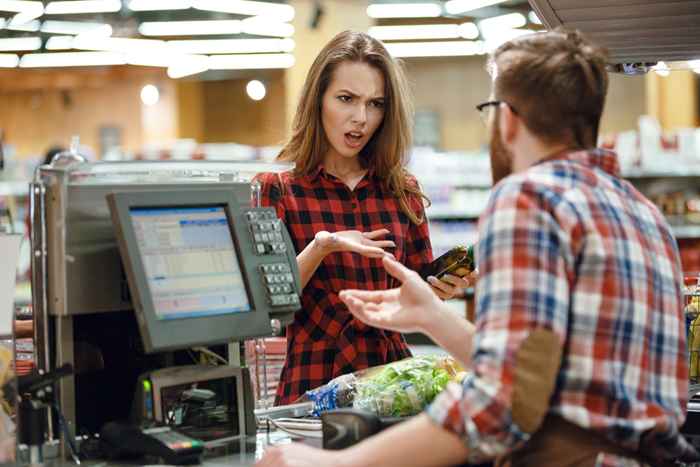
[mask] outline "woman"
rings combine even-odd
[[[293,124],[292,136],[277,158],[297,164],[292,172],[280,174],[261,174],[258,178],[262,185],[262,204],[275,207],[279,216],[285,223],[295,245],[303,289],[301,309],[287,329],[287,357],[280,379],[276,400],[276,405],[292,403],[301,395],[339,375],[409,357],[410,353],[402,334],[372,328],[354,319],[337,295],[345,288],[379,290],[398,286],[382,267],[381,258],[388,253],[411,269],[417,270],[433,259],[423,204],[424,197],[415,179],[403,169],[411,140],[411,112],[406,81],[402,70],[379,41],[363,33],[346,31],[333,38],[317,56],[307,76]],[[448,298],[467,282],[450,276],[447,283],[431,278],[431,283],[440,297]]]

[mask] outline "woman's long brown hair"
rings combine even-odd
[[[315,59],[306,78],[292,126],[292,135],[278,156],[279,160],[294,162],[296,166],[294,172],[297,176],[310,174],[321,164],[329,144],[323,129],[321,117],[322,98],[330,83],[335,69],[343,62],[356,62],[368,64],[381,72],[385,83],[385,113],[381,124],[360,153],[361,164],[380,179],[384,189],[388,190],[399,200],[401,209],[413,223],[420,224],[425,220],[411,208],[409,199],[413,197],[428,201],[417,183],[411,183],[405,168],[412,139],[412,109],[409,89],[401,63],[391,57],[381,42],[362,32],[344,31],[333,38],[323,49]]]

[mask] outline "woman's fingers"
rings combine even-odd
[[[395,248],[396,246],[395,242],[386,240],[384,241],[371,241],[370,245],[375,247],[384,248]]]
[[[471,281],[465,278],[449,274],[447,274],[443,276],[439,279],[443,282],[446,282],[456,287],[461,289],[465,289],[471,286]]]
[[[368,239],[373,240],[387,235],[391,232],[387,229],[380,229],[369,232],[363,232],[363,236]]]

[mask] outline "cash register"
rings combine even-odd
[[[287,314],[299,308],[300,282],[294,250],[285,228],[272,208],[241,208],[230,190],[179,190],[109,193],[107,199],[139,329],[144,351],[154,353],[208,346],[271,334],[270,319],[276,315]],[[247,369],[236,366],[179,365],[145,372],[137,380],[131,415],[132,425],[141,427],[153,437],[163,437],[163,427],[168,427],[167,438],[182,433],[193,440],[170,444],[190,450],[199,441],[214,443],[256,433],[251,382]],[[111,426],[112,433],[119,427]]]
[[[173,440],[180,435],[207,445],[256,433],[250,375],[239,354],[244,340],[273,334],[272,320],[286,325],[300,307],[301,288],[294,247],[274,209],[254,207],[255,187],[247,174],[290,169],[263,164],[223,163],[206,161],[167,163],[83,163],[77,161],[56,166],[42,166],[32,186],[32,282],[38,367],[47,372],[68,363],[74,367],[74,374],[58,380],[56,395],[68,431],[86,440],[107,428],[107,437],[135,436],[134,427],[173,446],[198,447],[198,443]],[[63,455],[70,456],[62,428],[49,416],[45,431],[49,441],[61,438]],[[201,356],[209,354],[225,364],[201,365]]]

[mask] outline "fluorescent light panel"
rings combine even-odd
[[[167,68],[173,66],[183,65],[194,66],[208,66],[208,57],[203,55],[187,55],[168,51],[163,52],[131,52],[126,54],[126,60],[128,64],[141,66],[162,67]]]
[[[42,42],[39,37],[23,37],[21,38],[10,38],[0,39],[0,51],[28,51],[37,50],[41,48]]]
[[[16,13],[20,13],[30,11],[44,11],[43,3],[40,1],[18,0],[0,0],[0,11],[7,11]]]
[[[126,38],[95,38],[91,36],[84,36],[82,35],[75,38],[73,44],[73,48],[83,50],[119,52],[129,53],[134,52],[161,51],[165,51],[165,42],[157,40],[138,39]]]
[[[168,76],[172,79],[177,79],[201,73],[207,71],[209,68],[209,60],[205,60],[202,62],[184,62],[175,64],[169,67],[167,71]]]
[[[447,13],[455,15],[498,4],[503,3],[508,0],[450,0],[445,3],[445,9]]]
[[[190,54],[234,54],[257,53],[282,52],[291,52],[295,46],[293,39],[222,39],[220,40],[194,40],[168,41],[167,45],[170,49],[179,53]]]
[[[24,22],[19,24],[15,24],[17,17],[21,14],[17,14],[9,24],[7,24],[7,29],[10,30],[18,31],[35,32],[39,31],[40,27],[40,21],[36,20],[31,20],[28,22]],[[2,29],[2,26],[0,26],[0,29]]]
[[[372,18],[404,18],[427,17],[439,17],[442,13],[442,6],[436,3],[403,3],[385,4],[370,4],[367,8],[367,15]]]
[[[243,15],[252,16],[262,16],[270,18],[274,18],[282,22],[290,21],[294,18],[295,12],[294,8],[288,4],[242,0],[192,0],[192,6],[197,9]]]
[[[0,54],[0,68],[16,68],[19,62],[19,58],[18,55],[14,54]]]
[[[530,22],[534,24],[541,25],[543,24],[539,17],[538,16],[534,11],[530,11],[528,15],[528,18]]]
[[[176,10],[190,9],[192,3],[191,0],[131,0],[127,5],[128,8],[133,11],[153,11]]]
[[[241,33],[241,21],[237,20],[213,20],[211,21],[175,21],[145,22],[140,24],[138,29],[140,33],[145,36],[175,36],[208,35],[235,34]]]
[[[377,26],[369,28],[369,34],[380,40],[409,40],[432,39],[450,39],[463,37],[469,39],[476,39],[479,35],[478,28],[472,23],[463,23],[461,24],[444,24],[422,25],[384,26]]]
[[[41,31],[45,33],[56,34],[69,34],[71,35],[86,34],[105,37],[111,36],[113,31],[111,26],[103,23],[70,21],[46,20],[41,26]]]
[[[439,42],[435,42],[419,42],[397,43],[387,43],[385,45],[390,54],[395,57],[435,57],[458,56],[468,56],[486,54],[483,41],[445,41]]]
[[[74,36],[53,36],[48,39],[45,46],[46,50],[69,50],[73,48]]]
[[[245,69],[261,69],[284,68],[288,68],[294,65],[294,56],[290,54],[249,54],[245,55],[217,55],[209,57],[209,69],[216,70]]]
[[[268,18],[259,16],[254,16],[241,21],[242,32],[251,35],[279,37],[291,37],[295,32],[293,24],[291,24]]]
[[[60,53],[50,53],[26,54],[21,58],[19,67],[24,68],[65,67],[86,66],[97,66],[120,65],[126,64],[125,57],[121,54],[109,52],[62,52]]]
[[[486,31],[493,31],[501,29],[510,29],[519,28],[525,26],[527,23],[525,16],[520,13],[511,13],[502,15],[489,18],[479,21],[478,25],[483,34]]]
[[[103,13],[117,12],[121,10],[121,0],[71,0],[69,1],[54,1],[49,3],[45,8],[45,13],[49,15],[72,14]]]

